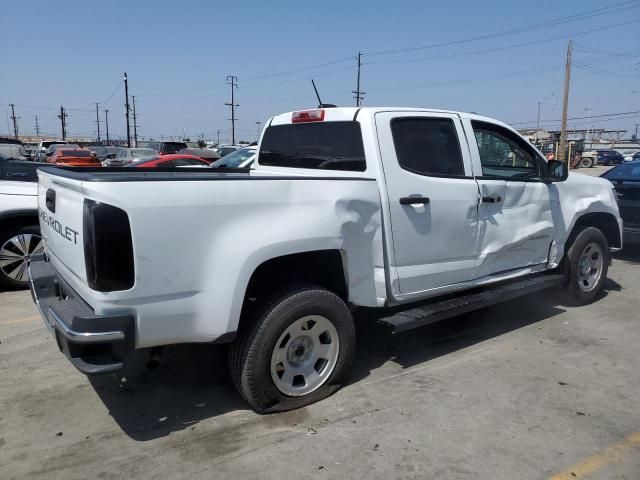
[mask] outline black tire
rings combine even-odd
[[[35,235],[40,236],[40,230],[37,225],[11,224],[6,227],[0,227],[0,252],[6,243],[6,242],[17,235]],[[8,275],[9,270],[14,264],[4,266],[0,265],[0,287],[14,289],[24,289],[29,287],[28,277],[21,281],[15,279]],[[33,254],[33,247],[29,253]],[[1,256],[0,260],[4,260]]]
[[[583,157],[579,163],[579,167],[582,168],[592,168],[594,165],[594,161],[592,158],[588,157]]]
[[[355,328],[351,313],[345,303],[336,295],[321,287],[309,284],[296,284],[288,287],[268,297],[246,320],[246,327],[238,335],[231,346],[229,354],[231,376],[238,391],[256,412],[263,413],[287,411],[305,406],[325,398],[339,389],[348,377],[353,360],[355,347]],[[338,334],[339,350],[333,369],[319,387],[310,393],[299,396],[289,396],[282,393],[274,383],[271,372],[272,355],[278,341],[287,328],[306,315],[321,315],[330,321]]]
[[[570,244],[564,260],[564,271],[567,277],[565,288],[566,298],[569,304],[576,306],[586,305],[593,302],[596,297],[600,292],[606,279],[610,258],[608,242],[605,236],[601,230],[595,227],[581,227],[570,237]],[[598,245],[602,254],[602,263],[599,277],[593,286],[588,291],[584,291],[587,286],[584,280],[580,280],[579,271],[579,263],[582,256],[588,246],[593,244]]]

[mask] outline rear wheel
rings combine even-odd
[[[594,166],[594,162],[593,158],[587,157],[585,157],[581,159],[579,163],[579,167],[584,168],[590,168]]]
[[[230,349],[230,367],[232,376],[237,389],[255,411],[261,413],[290,410],[311,404],[328,396],[337,390],[347,378],[353,360],[355,344],[355,329],[350,311],[344,302],[335,294],[319,286],[301,284],[292,286],[269,297],[248,322],[252,324],[237,336]]]
[[[607,240],[602,231],[594,227],[582,227],[576,235],[567,252],[565,260],[565,270],[567,277],[566,289],[570,302],[574,305],[584,305],[592,302],[601,290],[607,275],[609,262],[609,248]]]
[[[4,287],[15,288],[28,288],[28,266],[32,256],[43,253],[44,249],[38,226],[30,225],[32,226],[12,226],[0,232],[0,285]]]

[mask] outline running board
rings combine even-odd
[[[433,302],[425,305],[398,312],[390,316],[378,319],[378,323],[390,328],[393,334],[424,326],[432,323],[518,297],[559,285],[565,281],[565,275],[542,275],[488,288],[479,292]]]

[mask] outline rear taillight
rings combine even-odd
[[[130,289],[134,284],[134,270],[133,251],[129,219],[125,211],[114,206],[85,199],[84,204],[84,219],[83,223],[85,264],[88,284],[91,289],[98,291],[105,292]]]
[[[325,109],[317,109],[315,110],[309,110],[303,111],[293,112],[292,117],[292,123],[316,122],[324,120]]]

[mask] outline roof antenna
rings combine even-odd
[[[333,104],[326,104],[322,103],[322,102],[317,89],[315,83],[313,79],[311,79],[312,84],[316,95],[318,100],[318,108],[334,108],[337,106]]]

